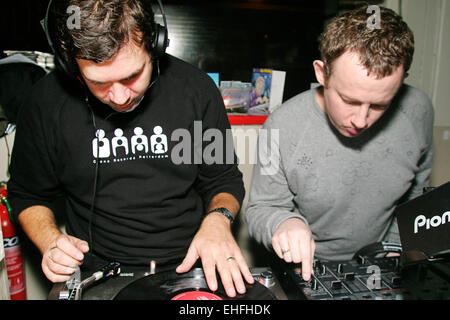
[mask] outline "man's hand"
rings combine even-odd
[[[70,277],[83,262],[84,256],[89,250],[87,242],[74,237],[62,234],[52,241],[43,254],[43,257],[41,265],[44,273],[49,280],[53,282],[66,282]]]
[[[56,224],[53,212],[49,208],[42,206],[31,206],[19,214],[19,221],[23,229],[30,239],[37,247],[43,256],[41,265],[44,273],[49,280],[53,282],[63,282],[68,280],[71,274],[75,273],[77,267],[83,263],[84,253],[89,251],[87,242],[62,233]]]
[[[204,273],[209,287],[212,291],[216,291],[218,287],[216,276],[216,267],[220,276],[224,289],[229,297],[235,297],[237,292],[244,295],[246,288],[242,276],[242,274],[248,283],[254,283],[254,279],[240,250],[231,232],[230,221],[219,213],[214,212],[205,217],[199,230],[195,236],[188,250],[186,257],[176,270],[179,274],[190,270],[199,257],[201,258]]]
[[[272,245],[277,255],[282,259],[289,263],[293,262],[296,263],[302,263],[302,276],[305,281],[309,281],[313,272],[313,264],[315,248],[315,243],[312,237],[311,231],[304,221],[298,218],[292,218],[282,222],[275,232],[272,238]]]

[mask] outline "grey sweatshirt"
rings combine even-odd
[[[355,252],[366,245],[380,241],[399,241],[397,225],[393,212],[398,203],[414,198],[422,193],[423,187],[428,186],[430,172],[432,168],[434,111],[431,102],[424,93],[404,84],[385,113],[367,132],[355,138],[346,138],[338,133],[316,102],[316,89],[312,89],[296,96],[286,102],[268,118],[260,133],[258,147],[258,161],[254,169],[249,201],[246,212],[246,219],[251,236],[270,249],[273,234],[282,222],[293,217],[301,218],[308,224],[316,244],[316,258],[324,260],[350,260]]]

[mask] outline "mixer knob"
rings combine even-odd
[[[275,284],[275,281],[273,273],[270,271],[265,271],[260,273],[260,281],[264,286],[268,288],[271,287]]]
[[[318,290],[318,281],[315,279],[313,279],[311,283],[311,286],[312,290]]]
[[[391,280],[391,284],[394,286],[398,286],[400,285],[402,281],[401,277],[393,277]]]
[[[342,288],[342,282],[338,280],[339,281],[333,281],[331,282],[331,286],[333,290],[338,290]]]
[[[319,270],[319,272],[320,272],[322,265],[321,261],[319,260],[314,260],[313,266],[315,270]]]
[[[339,274],[343,274],[344,272],[344,265],[341,263],[339,263],[337,267],[337,271]]]
[[[351,273],[346,273],[344,277],[345,277],[345,280],[352,281],[355,279],[355,273],[353,272],[349,272]]]
[[[320,270],[320,275],[325,275],[326,273],[326,265],[322,264],[321,263]]]
[[[358,255],[358,257],[356,259],[358,263],[358,264],[363,265],[367,262],[366,261],[365,257],[364,257],[360,255]]]

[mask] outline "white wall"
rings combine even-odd
[[[449,22],[450,14],[450,2],[447,0],[405,0],[401,2],[401,10],[403,17],[415,34],[416,46],[415,59],[407,83],[417,87],[426,92],[432,100],[434,105],[436,114],[435,121],[435,126],[450,126],[450,110],[448,103],[450,100],[450,92],[449,88],[450,78],[450,65],[447,58],[450,57],[450,26]]]
[[[430,184],[437,186],[450,181],[450,133],[450,65],[449,61],[450,53],[450,0],[386,0],[384,5],[400,13],[414,33],[415,37],[415,54],[413,63],[407,83],[426,92],[434,104],[435,114],[434,142],[435,148],[434,165]]]

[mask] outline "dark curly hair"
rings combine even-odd
[[[332,63],[345,52],[349,50],[359,53],[361,64],[368,70],[369,74],[373,73],[376,77],[381,78],[391,74],[398,66],[403,65],[405,74],[409,69],[412,63],[414,52],[414,37],[411,30],[398,14],[391,10],[386,8],[380,7],[381,23],[379,28],[368,28],[368,20],[371,15],[367,13],[368,5],[360,8],[346,12],[332,20],[319,38],[320,46],[321,58],[325,65],[326,76],[329,77],[332,71]]]
[[[66,62],[72,62],[75,58],[91,60],[97,63],[110,60],[124,44],[133,41],[138,45],[144,44],[147,51],[151,52],[154,35],[154,15],[150,0],[54,0],[49,15],[49,26],[54,35],[53,40],[55,49]],[[72,13],[67,13],[69,6],[76,6],[79,11],[79,28],[69,28],[67,22]]]

